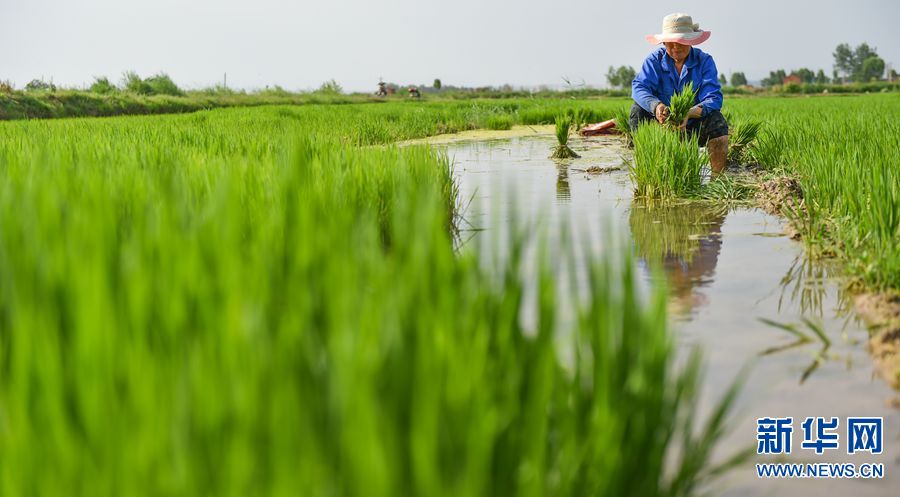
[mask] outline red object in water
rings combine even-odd
[[[615,119],[612,119],[598,123],[587,125],[580,130],[580,134],[583,136],[591,136],[609,134],[619,134],[619,131],[615,129],[616,124]]]

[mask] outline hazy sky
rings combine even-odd
[[[227,71],[230,87],[255,88],[278,84],[288,89],[310,89],[333,77],[348,90],[373,91],[379,77],[398,83],[430,83],[435,78],[454,85],[560,85],[563,77],[597,86],[604,86],[607,66],[627,64],[637,67],[652,48],[643,37],[659,30],[663,15],[676,11],[687,12],[713,35],[701,48],[713,55],[721,72],[744,71],[751,80],[760,79],[773,69],[806,66],[831,73],[833,48],[839,43],[869,42],[893,68],[900,70],[900,0],[817,1],[761,0],[743,2],[686,0],[679,2],[648,0],[638,2],[589,0],[455,0],[317,0],[0,0],[0,79],[10,79],[19,87],[39,76],[63,85],[84,85],[103,74],[118,82],[123,71],[135,70],[143,76],[163,70],[184,87],[200,87],[220,82]]]

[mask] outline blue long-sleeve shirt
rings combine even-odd
[[[647,57],[632,84],[632,99],[651,114],[655,114],[656,106],[661,102],[668,106],[671,98],[677,89],[679,93],[685,84],[692,81],[695,94],[695,105],[700,104],[702,108],[702,116],[705,117],[710,111],[722,109],[723,97],[718,79],[718,71],[712,57],[696,47],[692,47],[680,74],[676,74],[674,60],[668,56],[664,47],[659,47]]]

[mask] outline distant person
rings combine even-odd
[[[632,96],[635,102],[630,111],[630,127],[635,130],[639,123],[657,121],[662,124],[668,116],[670,99],[676,91],[680,92],[687,83],[692,82],[695,93],[695,105],[691,109],[683,126],[691,133],[699,133],[699,143],[707,147],[713,172],[718,173],[725,169],[728,145],[728,125],[721,112],[723,100],[717,69],[712,57],[694,46],[706,41],[710,35],[709,31],[700,30],[689,15],[676,13],[665,16],[662,25],[662,33],[649,35],[645,38],[652,44],[664,44],[646,58],[640,71],[634,79],[632,85]]]

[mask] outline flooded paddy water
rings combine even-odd
[[[751,374],[736,405],[737,423],[721,445],[723,458],[736,449],[756,446],[756,418],[794,416],[793,451],[789,457],[756,456],[721,480],[722,489],[713,493],[734,496],[766,495],[867,496],[900,495],[900,411],[891,404],[898,395],[876,376],[865,346],[869,333],[852,313],[841,292],[841,283],[827,262],[806,260],[802,245],[783,236],[781,220],[752,207],[686,203],[680,205],[650,206],[634,202],[626,162],[630,154],[618,137],[573,138],[570,144],[583,158],[559,163],[547,158],[556,141],[545,127],[520,133],[476,134],[431,142],[448,150],[466,207],[462,238],[476,250],[490,250],[492,238],[523,222],[539,222],[543,235],[551,240],[568,237],[597,255],[615,238],[633,249],[644,282],[652,283],[651,260],[660,263],[670,290],[670,311],[680,351],[701,345],[706,369],[704,386],[707,403],[723,394],[744,365],[752,363]],[[842,434],[840,447],[820,455],[799,446],[804,437],[799,423],[809,416],[839,417],[843,434],[847,416],[884,417],[884,454],[847,454]],[[759,480],[754,464],[773,462],[885,464],[884,480]],[[793,326],[812,340],[806,341],[765,321]],[[818,337],[813,327],[822,331],[830,344]]]

